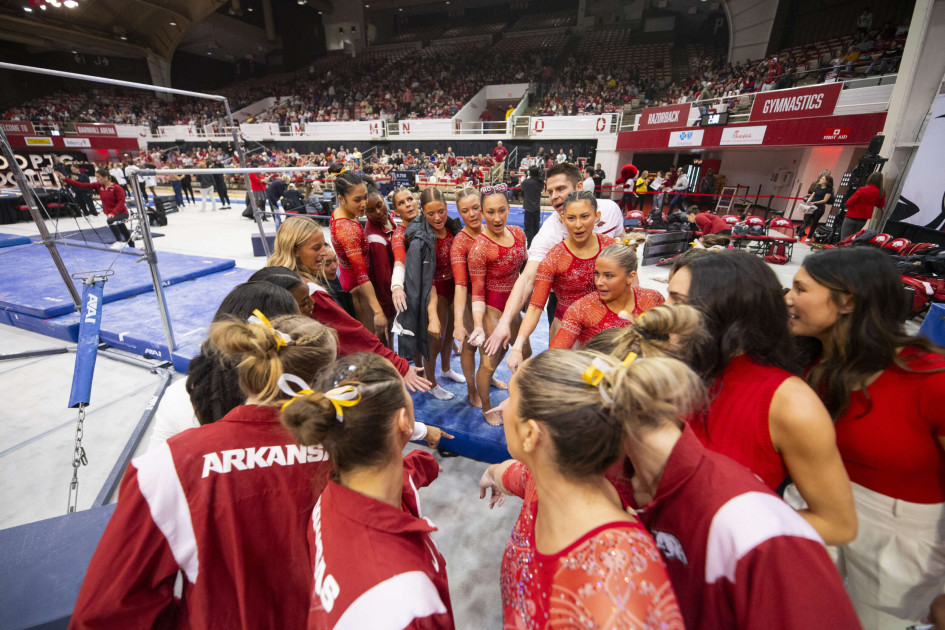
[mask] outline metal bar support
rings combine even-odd
[[[146,209],[137,172],[134,172],[129,180],[132,187],[132,192],[135,198],[136,205],[145,253],[145,258],[148,263],[165,335],[168,345],[169,356],[176,348],[172,326],[163,289],[163,284],[157,262],[157,255],[154,248]]]
[[[61,277],[77,309],[81,303],[81,298],[64,263],[52,237],[49,232],[39,211],[38,199],[25,177],[16,160],[6,135],[2,128],[0,128],[0,149],[7,161],[34,222],[37,226],[43,242],[46,246]]]

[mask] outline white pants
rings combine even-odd
[[[945,504],[917,504],[891,498],[852,483],[858,519],[858,536],[852,543],[836,548],[836,562],[841,574],[846,578],[848,591],[865,630],[900,630],[927,617],[932,600],[945,591]]]
[[[200,211],[205,211],[206,205],[207,200],[209,199],[211,203],[212,211],[217,211],[216,203],[216,199],[214,194],[214,190],[211,186],[210,188],[200,188],[201,198],[201,204]]]

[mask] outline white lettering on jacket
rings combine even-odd
[[[205,454],[202,474],[202,478],[208,477],[211,472],[225,474],[235,470],[243,470],[269,467],[274,465],[285,466],[297,464],[324,461],[328,459],[328,454],[319,446],[301,446],[293,444],[283,446],[268,446],[226,450],[219,452],[213,452]]]
[[[340,587],[332,574],[326,575],[326,564],[324,559],[320,525],[320,499],[313,510],[313,522],[315,541],[315,552],[314,591],[319,598],[322,606],[327,613],[331,611],[340,592]]]

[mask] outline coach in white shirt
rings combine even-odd
[[[594,172],[594,168],[591,166],[587,166],[584,171],[586,177],[583,181],[582,186],[582,190],[590,192],[595,194],[595,183],[593,178]]]
[[[572,192],[585,189],[580,170],[575,165],[568,163],[554,164],[547,172],[546,181],[546,189],[555,212],[542,225],[539,231],[532,240],[528,253],[528,260],[524,269],[516,281],[501,317],[494,331],[484,345],[487,354],[493,355],[502,347],[507,347],[511,338],[510,326],[513,319],[532,294],[539,264],[553,247],[567,238],[568,232],[560,219],[566,197]],[[594,232],[617,238],[623,234],[623,216],[615,202],[607,199],[597,199],[597,209],[600,213],[600,220],[594,228]]]

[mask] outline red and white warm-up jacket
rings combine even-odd
[[[662,555],[687,626],[691,630],[807,630],[813,628],[861,628],[840,576],[819,536],[810,524],[746,468],[727,457],[704,448],[688,425],[669,457],[653,500],[642,507],[636,504],[627,478],[613,479],[620,494],[636,511],[639,518],[650,531]]]
[[[312,583],[306,540],[311,511],[327,482],[330,463],[322,448],[298,446],[279,422],[278,408],[244,405],[232,410],[218,422],[185,431],[131,462],[121,485],[117,507],[93,556],[75,607],[69,628],[145,629],[166,628],[249,630],[305,627]],[[178,571],[183,574],[183,595],[176,601],[173,592]]]
[[[308,535],[314,580],[308,623],[309,630],[450,630],[454,629],[445,562],[429,534],[437,528],[422,516],[417,488],[430,484],[438,476],[438,464],[431,454],[421,451],[413,451],[404,458],[402,505],[397,508],[330,481],[313,511]]]

